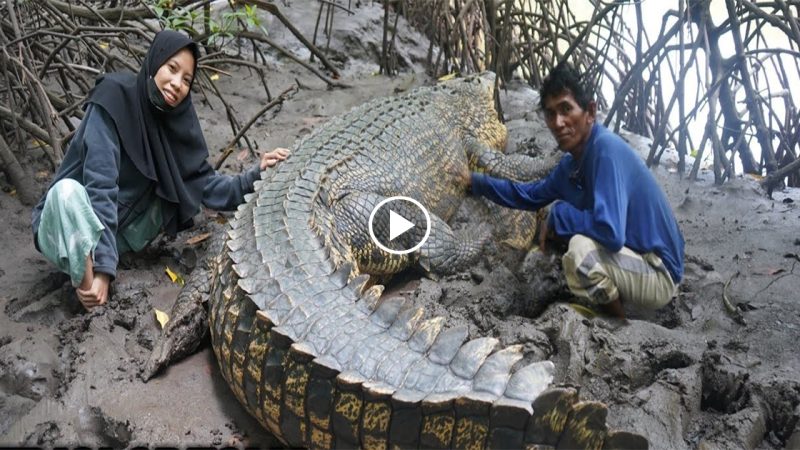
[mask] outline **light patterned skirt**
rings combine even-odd
[[[44,256],[70,277],[73,286],[79,286],[84,276],[86,268],[86,258],[91,254],[94,258],[94,251],[104,227],[93,210],[89,197],[84,186],[74,179],[62,179],[52,186],[47,194],[43,209],[37,234],[37,243]]]

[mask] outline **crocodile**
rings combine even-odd
[[[492,336],[469,339],[466,326],[448,327],[442,317],[425,318],[425,312],[403,297],[383,296],[379,280],[410,267],[421,267],[432,274],[452,272],[468,266],[480,255],[486,235],[457,236],[447,224],[466,192],[462,174],[467,168],[518,179],[541,177],[549,167],[534,164],[528,156],[503,155],[507,133],[494,108],[495,75],[485,73],[415,89],[402,95],[372,100],[328,121],[294,145],[290,157],[275,170],[266,172],[234,215],[219,254],[213,259],[209,298],[209,328],[220,371],[237,399],[261,424],[288,446],[315,448],[518,448],[537,446],[561,448],[647,448],[647,441],[637,434],[607,428],[605,404],[580,399],[575,388],[554,386],[554,363],[546,360],[521,365],[522,345],[503,347]],[[431,211],[430,236],[417,251],[403,255],[391,254],[373,244],[367,231],[370,212],[381,200],[400,195],[417,199]],[[382,217],[375,233],[386,237],[386,217]],[[412,229],[408,239],[419,238]]]

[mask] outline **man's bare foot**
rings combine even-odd
[[[611,302],[601,306],[603,312],[613,317],[624,320],[626,319],[625,312],[619,299],[616,299]]]

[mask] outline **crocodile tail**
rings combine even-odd
[[[500,349],[494,338],[480,338],[460,344],[454,353],[453,344],[461,339],[459,329],[440,330],[440,319],[420,320],[421,312],[394,301],[384,301],[367,317],[368,322],[349,329],[380,327],[388,337],[368,333],[369,338],[346,337],[331,328],[347,325],[338,314],[324,326],[309,331],[336,336],[339,352],[350,350],[358,364],[346,369],[335,355],[321,355],[312,341],[297,341],[290,328],[278,324],[260,309],[238,287],[230,290],[215,288],[211,318],[214,347],[222,373],[238,400],[269,430],[288,446],[315,448],[521,448],[534,445],[568,448],[638,448],[647,448],[647,441],[635,434],[609,431],[606,427],[606,406],[596,402],[580,402],[575,388],[551,388],[553,365],[548,361],[534,363],[512,373],[510,369],[521,356],[519,347]],[[376,358],[375,349],[385,346],[395,338],[413,348],[395,348]],[[379,368],[373,374],[390,375],[386,381],[365,376],[362,372],[370,366]],[[231,259],[226,260],[217,275],[233,274]],[[453,390],[422,389],[428,379],[428,386],[452,384]],[[449,375],[436,374],[437,370],[455,372]],[[382,343],[368,349],[367,341]]]
[[[522,355],[519,345],[501,349],[494,338],[466,339],[465,328],[444,328],[442,318],[423,319],[423,311],[398,298],[381,299],[379,286],[368,287],[367,276],[352,277],[349,266],[338,268],[325,258],[325,249],[301,250],[263,261],[261,279],[242,259],[246,254],[241,230],[234,228],[216,271],[212,289],[210,322],[213,345],[222,373],[238,400],[269,430],[289,446],[317,448],[386,448],[390,447],[463,448],[519,448],[535,444],[574,448],[601,448],[608,439],[636,442],[637,436],[609,432],[605,425],[606,407],[598,402],[580,402],[575,389],[550,387],[554,364],[545,360],[512,371]],[[296,265],[302,252],[323,257],[315,262]],[[302,246],[314,248],[319,241],[301,233]],[[253,219],[252,210],[243,210],[242,219]]]

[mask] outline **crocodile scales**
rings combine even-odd
[[[423,320],[424,312],[402,298],[381,298],[382,286],[373,284],[369,274],[390,274],[419,263],[432,272],[447,272],[469,263],[480,253],[481,240],[458,240],[446,224],[465,192],[456,175],[467,165],[505,176],[532,176],[543,168],[520,174],[521,161],[501,154],[507,134],[494,109],[494,74],[488,73],[417,89],[401,96],[370,101],[323,125],[294,146],[290,158],[265,177],[236,213],[223,250],[215,261],[209,307],[212,342],[223,375],[239,401],[259,422],[289,446],[317,448],[517,448],[540,445],[568,448],[598,448],[641,443],[639,435],[606,429],[604,404],[579,400],[574,388],[550,388],[554,367],[551,361],[539,361],[518,369],[514,366],[522,357],[520,345],[503,348],[491,337],[468,340],[466,327],[447,328],[442,317]],[[431,238],[417,253],[401,256],[386,254],[369,241],[365,225],[372,206],[392,195],[406,195],[420,200],[433,214]]]

